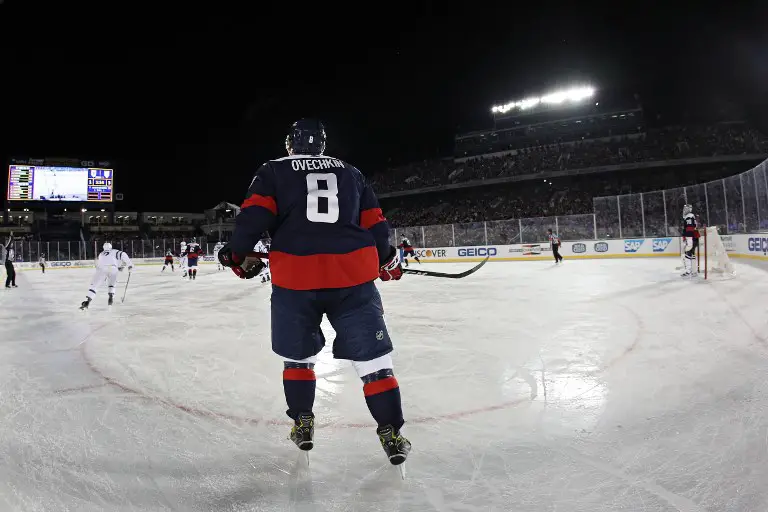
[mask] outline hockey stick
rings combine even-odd
[[[405,274],[419,275],[424,276],[457,279],[466,277],[474,273],[486,264],[485,263],[489,260],[490,256],[487,256],[484,260],[474,267],[466,271],[456,274],[422,270],[416,270],[408,268],[403,268],[402,271]],[[250,252],[247,257],[265,259],[269,259],[269,254],[265,253]]]
[[[471,275],[484,266],[487,261],[489,260],[490,256],[487,256],[484,260],[474,267],[466,271],[455,274],[421,270],[416,270],[408,268],[403,268],[402,270],[404,274],[422,275],[423,276],[457,279]]]
[[[124,291],[124,293],[121,300],[121,303],[125,303],[124,302],[127,292],[128,284],[129,284],[132,273],[130,272],[129,271],[128,277]]]

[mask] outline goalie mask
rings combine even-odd
[[[691,213],[692,213],[693,209],[692,205],[688,204],[687,204],[685,205],[684,205],[682,214],[685,216]]]

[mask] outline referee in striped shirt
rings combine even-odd
[[[563,257],[559,253],[559,249],[561,245],[561,241],[557,235],[553,233],[552,229],[547,229],[548,237],[555,260],[556,264],[558,264],[563,261]]]

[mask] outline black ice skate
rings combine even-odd
[[[411,443],[396,430],[390,424],[377,429],[378,436],[384,450],[388,457],[391,464],[395,465],[399,465],[405,462],[411,449]]]
[[[108,299],[108,306],[112,306],[113,305],[114,295],[115,294],[110,293]]]
[[[300,450],[304,451],[308,451],[313,448],[314,426],[314,413],[300,413],[295,421],[295,424],[290,433],[289,439],[295,443]]]
[[[83,310],[87,309],[88,308],[91,301],[90,297],[89,299],[88,297],[86,300],[81,303],[81,305],[80,309]]]

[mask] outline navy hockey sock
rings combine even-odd
[[[283,381],[285,395],[288,408],[286,412],[288,416],[295,420],[300,413],[305,413],[312,412],[315,397],[316,381],[313,363],[307,363],[289,362],[284,362]]]
[[[379,427],[391,425],[398,431],[404,423],[399,386],[392,369],[384,369],[373,373],[363,376],[364,390],[365,398],[368,408]]]

